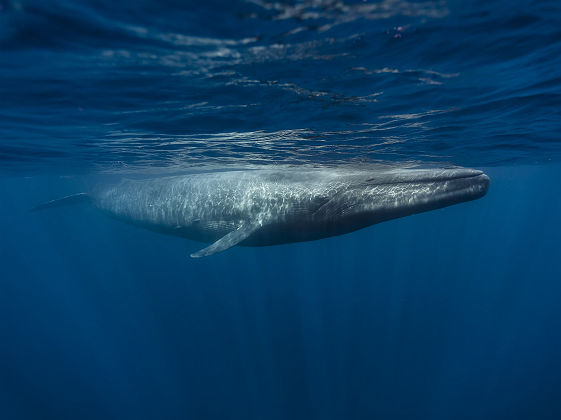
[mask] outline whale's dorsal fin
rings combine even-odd
[[[247,223],[243,224],[237,229],[227,234],[213,243],[213,244],[190,255],[193,258],[198,258],[208,256],[228,249],[238,244],[250,236],[254,232],[261,227],[261,223]]]
[[[86,193],[83,192],[52,200],[38,205],[34,207],[29,210],[31,212],[35,212],[41,210],[58,207],[87,202],[91,201],[90,196]]]

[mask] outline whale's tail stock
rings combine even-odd
[[[82,192],[57,199],[42,203],[30,209],[29,211],[32,212],[38,211],[51,208],[66,206],[83,203],[87,203],[91,201],[91,197],[86,193]]]

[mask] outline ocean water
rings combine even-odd
[[[557,1],[335,1],[211,1],[0,0],[0,419],[561,419],[561,136],[561,4]],[[217,169],[382,164],[417,166],[467,166],[484,170],[492,178],[489,193],[480,200],[387,222],[350,234],[319,241],[260,248],[236,248],[198,261],[187,257],[202,244],[144,230],[112,220],[86,205],[35,213],[26,211],[37,203],[76,192],[106,177],[152,176]]]

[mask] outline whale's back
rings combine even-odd
[[[243,224],[252,223],[263,225],[273,221],[277,223],[293,218],[302,218],[311,217],[315,211],[327,201],[335,186],[329,176],[323,176],[318,173],[300,174],[289,171],[285,172],[273,171],[242,171],[198,174],[150,179],[124,180],[117,184],[105,187],[94,194],[94,204],[104,211],[120,219],[154,229],[206,241],[215,240]]]

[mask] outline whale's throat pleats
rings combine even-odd
[[[338,192],[328,199],[318,208],[313,213],[313,217],[316,219],[321,219],[328,220],[341,217],[348,213],[350,213],[357,202],[349,196],[352,190],[348,191]]]
[[[191,257],[198,258],[208,256],[228,249],[238,244],[246,239],[263,225],[261,222],[247,222],[249,223],[244,223],[235,230],[222,237],[209,246],[196,252],[191,254]]]

